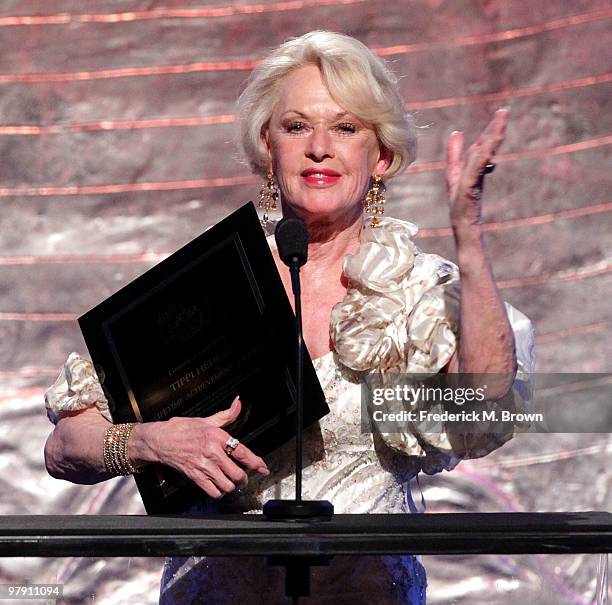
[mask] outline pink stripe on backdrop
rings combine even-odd
[[[560,272],[553,274],[548,274],[529,276],[504,280],[499,280],[496,282],[499,288],[503,289],[536,285],[545,285],[549,283],[572,281],[591,278],[612,272],[612,264],[608,261],[603,261],[594,265]],[[54,312],[0,312],[0,321],[35,321],[48,322],[77,321],[78,315],[72,313]]]
[[[237,60],[200,62],[188,64],[122,68],[71,72],[4,74],[0,75],[0,83],[24,83],[76,81],[157,75],[172,75],[199,72],[218,71],[241,71],[252,70],[258,63],[260,59],[247,58]],[[377,48],[371,49],[381,56],[389,56],[448,47],[459,47],[490,43],[536,35],[568,27],[606,19],[612,17],[612,8],[559,19],[537,25],[487,34],[460,37],[449,41],[433,42]]]
[[[176,127],[194,127],[232,123],[238,118],[232,113],[212,116],[172,118],[155,118],[136,120],[104,120],[93,122],[70,124],[55,124],[43,126],[37,125],[10,125],[0,126],[0,135],[25,135],[58,134],[69,132],[88,132]],[[552,83],[538,87],[506,89],[500,91],[460,97],[454,97],[406,103],[406,109],[411,110],[431,109],[493,101],[499,101],[528,96],[568,90],[612,82],[612,72],[604,74]]]
[[[222,187],[258,183],[257,177],[245,175],[237,177],[226,177],[177,181],[131,183],[92,185],[80,185],[6,188],[0,188],[0,197],[19,196],[65,196],[88,195],[148,191],[196,189],[202,189],[212,187]],[[496,155],[494,161],[498,163],[525,159],[577,152],[608,145],[612,143],[612,134],[585,141],[547,148],[534,149]],[[405,173],[419,173],[445,169],[446,161],[433,161],[411,166],[406,169]]]
[[[255,4],[240,6],[225,6],[201,8],[190,8],[176,9],[168,8],[116,13],[93,13],[77,14],[35,15],[0,17],[0,26],[63,25],[73,23],[123,23],[144,20],[173,19],[192,19],[215,18],[247,14],[255,14],[270,13],[321,7],[326,6],[338,6],[362,3],[368,0],[292,0],[265,4]]]

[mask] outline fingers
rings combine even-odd
[[[476,141],[476,145],[482,147],[484,152],[492,157],[503,141],[509,114],[508,108],[500,108],[495,113],[492,119]]]
[[[213,482],[209,479],[205,479],[199,483],[199,487],[200,487],[211,497],[215,499],[219,499],[223,497],[224,493],[219,490]]]
[[[204,479],[204,483],[210,481],[219,493],[219,495],[208,494],[218,498],[222,497],[226,494],[233,492],[236,488],[236,484],[229,479],[218,467],[215,468],[208,468],[206,475],[206,479]]]
[[[509,113],[509,109],[503,108],[496,111],[492,119],[473,145],[470,149],[474,158],[481,164],[479,173],[484,167],[493,157],[499,147],[503,143]]]
[[[209,426],[202,452],[202,456],[198,461],[196,482],[209,495],[214,498],[219,498],[233,491],[238,487],[245,487],[248,481],[247,474],[236,462],[240,463],[248,469],[255,471],[266,476],[271,474],[263,459],[255,454],[251,450],[241,443],[228,453],[226,443],[230,436],[227,432],[220,428]],[[210,489],[212,483],[215,489]]]
[[[178,460],[166,461],[171,466],[175,468],[191,480],[207,494],[213,498],[220,498],[236,489],[236,485],[239,481],[234,482],[222,471],[221,466],[227,456],[220,446],[214,448],[210,446],[205,448],[200,455],[193,455],[184,457]],[[239,476],[237,472],[234,476]]]
[[[453,131],[448,139],[447,148],[447,162],[450,167],[461,163],[464,142],[463,133],[460,131]]]
[[[237,397],[229,408],[205,418],[174,417],[163,423],[158,423],[160,427],[150,445],[156,454],[156,460],[174,468],[188,477],[193,481],[211,497],[218,498],[235,490],[237,486],[246,484],[247,475],[245,471],[251,470],[266,475],[271,474],[264,461],[243,444],[239,444],[231,453],[232,457],[227,454],[227,444],[230,434],[222,428],[237,419],[241,410],[241,402]]]
[[[270,472],[263,459],[255,454],[243,444],[240,444],[231,451],[231,456],[249,469],[268,476]],[[229,408],[206,418],[207,423],[211,424],[220,428],[229,424],[238,418],[241,410],[241,403],[239,397],[236,397]],[[227,433],[223,432],[224,439],[222,445],[224,449],[227,439],[231,436]]]
[[[494,116],[485,129],[474,144],[468,149],[465,167],[466,176],[471,183],[479,183],[482,173],[486,165],[492,161],[497,150],[503,141],[509,113],[508,109],[500,109],[495,112]]]
[[[231,452],[231,456],[234,458],[247,468],[255,471],[266,476],[270,474],[270,472],[264,460],[253,452],[243,444],[241,443]]]
[[[231,456],[249,469],[268,476],[270,472],[263,459],[255,454],[243,444],[240,444],[231,451]],[[206,422],[220,428],[229,424],[238,418],[241,410],[241,403],[239,397],[236,397],[229,408],[206,418]],[[222,446],[225,450],[227,439],[231,436],[222,430],[223,436]]]
[[[457,187],[460,180],[463,168],[463,150],[464,142],[463,133],[459,131],[454,131],[450,136],[447,143],[447,166],[446,173],[448,190],[453,198]]]
[[[237,486],[245,486],[247,482],[246,473],[231,460],[225,452],[220,442],[216,444],[209,443],[200,459],[193,459],[188,471],[188,476],[210,496],[214,498],[220,498],[229,493],[233,492]]]
[[[219,460],[219,467],[222,473],[234,484],[243,486],[247,484],[247,475],[245,471],[232,461],[229,455],[224,454],[224,458]]]
[[[232,423],[234,421],[239,417],[241,410],[241,402],[238,396],[233,401],[229,408],[216,413],[206,418],[207,423],[217,427],[222,427]]]
[[[248,481],[246,472],[235,463],[223,449],[217,448],[214,455],[210,453],[204,461],[201,469],[199,469],[198,476],[192,477],[208,495],[214,498],[220,498],[240,487],[245,487]],[[257,471],[269,476],[270,472],[264,461],[241,443],[232,454],[241,447],[244,451],[239,454],[257,461],[251,465],[258,467]]]

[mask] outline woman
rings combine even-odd
[[[415,225],[381,216],[383,181],[399,173],[414,159],[415,139],[411,119],[405,112],[392,73],[365,46],[350,37],[327,32],[312,32],[279,47],[256,69],[239,101],[243,145],[253,170],[267,179],[262,191],[263,206],[272,206],[279,189],[283,215],[301,218],[309,230],[309,260],[301,272],[304,337],[332,412],[305,432],[303,498],[332,500],[337,513],[415,512],[408,481],[420,471],[431,473],[453,468],[461,458],[483,456],[512,435],[457,437],[443,433],[410,432],[362,434],[360,430],[360,382],[379,372],[457,372],[504,375],[489,396],[493,400],[507,394],[518,371],[531,371],[532,330],[528,319],[501,301],[484,248],[480,223],[482,176],[502,141],[508,113],[500,109],[474,145],[464,152],[462,133],[456,132],[449,138],[447,180],[459,268],[437,255],[421,253],[413,243]],[[241,413],[238,398],[229,409],[204,419],[182,418],[121,428],[124,448],[115,464],[104,459],[104,441],[110,430],[104,396],[90,363],[72,354],[55,386],[46,394],[49,415],[58,422],[45,447],[47,468],[54,477],[90,484],[156,461],[172,466],[194,480],[208,496],[198,509],[204,512],[259,512],[267,499],[293,497],[292,443],[280,448],[264,461],[242,444],[236,446],[223,428]],[[282,602],[282,572],[258,558],[176,558],[167,560],[161,591],[161,603],[224,603],[237,598],[249,603]],[[312,602],[335,602],[424,604],[426,581],[423,567],[414,556],[397,557],[336,557],[329,567],[313,568]],[[268,238],[287,293],[291,293],[289,271],[280,261],[272,239]],[[364,204],[377,214],[363,221]]]

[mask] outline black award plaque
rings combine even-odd
[[[237,421],[225,429],[261,456],[267,454],[294,436],[296,404],[296,343],[295,318],[252,202],[248,203],[79,318],[79,323],[106,396],[115,423],[162,421],[174,416],[204,417],[226,408],[238,394],[244,407]],[[206,494],[174,469],[153,464],[135,478],[148,513],[182,513]],[[330,411],[310,359],[305,349],[304,388],[304,427],[314,423]]]

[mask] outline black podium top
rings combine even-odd
[[[474,513],[337,515],[329,522],[270,522],[261,515],[232,515],[199,517],[171,516],[102,516],[98,515],[64,516],[21,515],[0,517],[0,556],[133,556],[202,555],[214,556],[291,555],[307,556],[324,555],[389,554],[594,553],[612,551],[612,514],[605,512],[584,512],[580,513]]]

